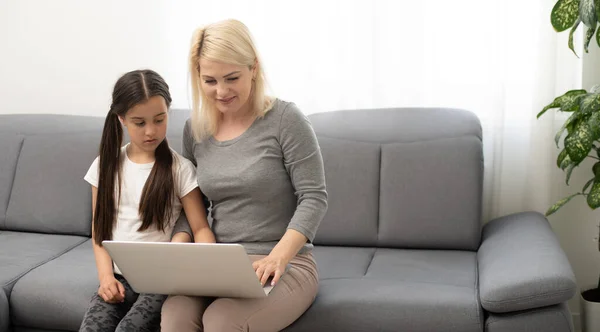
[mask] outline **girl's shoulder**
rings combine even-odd
[[[171,151],[173,155],[173,166],[177,172],[184,171],[195,170],[195,168],[192,162],[183,156],[173,149],[171,147]]]

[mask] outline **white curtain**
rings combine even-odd
[[[567,50],[566,33],[558,35],[552,29],[549,19],[554,0],[440,0],[418,1],[399,0],[381,1],[255,1],[193,2],[170,4],[171,18],[178,17],[171,29],[181,40],[173,40],[173,48],[183,55],[190,30],[197,25],[229,17],[239,18],[249,26],[257,41],[274,93],[282,98],[296,102],[305,113],[358,108],[425,106],[462,108],[475,112],[481,120],[484,135],[485,173],[484,220],[509,213],[527,210],[545,211],[554,201],[552,186],[557,185],[554,162],[557,151],[552,138],[562,119],[550,112],[538,121],[534,116],[553,98],[569,89],[579,88],[581,83],[581,62]]]

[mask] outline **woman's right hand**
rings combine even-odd
[[[123,286],[113,275],[109,275],[104,277],[100,281],[100,286],[98,290],[98,294],[105,302],[110,303],[119,303],[124,302],[125,295],[125,291]]]

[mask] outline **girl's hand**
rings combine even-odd
[[[110,275],[105,277],[100,280],[100,286],[98,290],[98,294],[105,302],[114,304],[115,303],[120,303],[124,302],[125,295],[125,291],[123,285],[112,275]]]
[[[262,259],[255,261],[252,265],[255,270],[256,274],[260,281],[263,287],[271,275],[273,275],[273,279],[270,286],[274,286],[279,280],[285,271],[287,263],[281,258],[270,255]]]

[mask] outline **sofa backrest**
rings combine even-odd
[[[28,115],[0,115],[0,230],[22,231],[44,233],[69,234],[87,236],[91,236],[91,194],[90,185],[82,179],[98,153],[98,147],[105,118],[79,116],[26,114]],[[169,127],[168,136],[171,147],[180,152],[183,126],[190,112],[186,110],[172,110]],[[126,133],[123,140],[128,141]]]
[[[475,250],[479,244],[483,167],[480,123],[471,112],[448,109],[377,109],[329,112],[309,116],[319,140],[325,165],[329,208],[315,239],[315,244],[332,245]],[[72,234],[90,236],[91,208],[91,190],[83,177],[96,156],[104,118],[61,115],[0,115],[0,229],[47,233]],[[172,110],[167,137],[172,148],[181,153],[181,138],[183,126],[189,115],[189,110]]]
[[[329,208],[316,236],[314,244],[327,245],[366,246],[408,248],[477,250],[480,241],[483,174],[482,138],[480,122],[474,114],[463,110],[431,108],[405,108],[401,109],[374,109],[330,112],[308,115],[318,137],[325,166]]]

